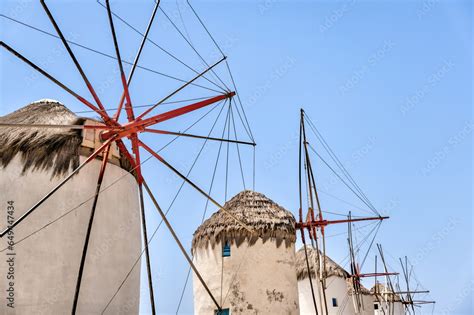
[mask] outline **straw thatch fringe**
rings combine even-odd
[[[350,274],[343,268],[326,255],[326,268],[325,277],[336,276],[341,277],[346,279],[350,277]],[[297,251],[296,256],[296,264],[297,276],[298,280],[303,280],[309,276],[304,249],[303,247]],[[310,267],[310,273],[312,278],[316,277],[316,272],[318,275],[320,274],[319,265],[317,264],[318,258],[317,252],[313,247],[306,245]],[[321,256],[322,259],[322,253]]]
[[[233,218],[221,209],[215,213],[207,220],[195,231],[192,244],[193,251],[199,247],[205,247],[210,243],[213,248],[218,244],[226,242],[239,246],[246,241],[250,244],[254,244],[261,237],[265,243],[268,240],[275,240],[278,247],[283,243],[287,247],[294,243],[296,239],[295,230],[295,220],[292,214],[262,194],[250,190],[246,190],[236,195],[229,201],[225,203],[224,208],[258,233],[252,234]]]
[[[79,151],[82,141],[81,130],[75,130],[55,129],[37,128],[0,128],[0,166],[5,168],[18,153],[23,163],[23,175],[30,169],[35,170],[47,170],[52,169],[52,176],[58,176],[68,172],[70,168],[76,168],[79,164]],[[0,118],[0,123],[37,124],[84,124],[84,119],[77,117],[63,105],[56,101],[50,100],[40,100]]]

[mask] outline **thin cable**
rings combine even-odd
[[[349,173],[340,160],[331,148],[327,142],[309,117],[309,116],[306,115],[306,120],[309,124],[310,127],[317,138],[323,146],[332,159],[342,172],[344,175],[354,186],[369,204],[374,208],[373,206],[366,196]]]
[[[163,218],[154,231],[149,239],[144,248],[120,284],[114,294],[108,302],[104,309],[103,308],[102,314],[104,313],[112,302],[123,286],[131,274],[133,270],[141,259],[145,251],[149,246],[161,226],[163,222]],[[201,154],[207,142],[207,138],[203,144],[188,172],[188,176],[190,174],[197,162],[197,161]],[[172,201],[168,208],[164,214],[167,216],[183,187],[185,182],[183,181],[175,196]],[[223,109],[226,106],[222,106],[218,116],[215,121],[209,133],[210,134],[214,128],[221,114]]]
[[[194,44],[189,33],[183,18],[182,13],[180,7],[178,3],[178,0],[176,0],[176,4],[177,6],[178,12],[181,22],[182,25],[187,38],[192,45],[194,46]],[[211,74],[211,76],[212,74],[215,79],[216,77],[212,72]],[[222,57],[224,57],[223,55]]]
[[[360,268],[362,269],[364,265],[370,251],[372,247],[378,232],[382,223],[382,221],[379,221],[378,225],[371,242],[363,259]]]
[[[331,194],[320,188],[318,188],[318,191],[334,199],[346,204],[359,210],[368,213],[373,213],[368,210],[354,204],[346,200],[340,198],[332,194]],[[346,216],[348,215],[343,215]]]
[[[252,177],[253,181],[253,191],[255,191],[256,172],[255,163],[256,165],[256,149],[254,145],[253,150],[253,179]]]
[[[184,66],[195,73],[198,74],[199,72],[190,66],[188,65],[178,58],[173,54],[166,50],[161,46],[159,45],[154,41],[147,37],[147,41],[162,51],[173,59],[177,61]],[[112,14],[119,20],[131,29],[141,36],[144,37],[145,35],[132,25],[129,23],[124,19],[117,14],[112,11]],[[225,90],[214,82],[207,78],[208,77],[203,76],[203,78],[218,88],[225,92]],[[95,1],[100,5],[105,8],[104,4],[99,0]]]
[[[227,201],[228,186],[229,166],[229,147],[230,143],[228,141],[227,143],[226,152],[226,156],[225,175],[225,201]],[[231,113],[230,106],[229,105],[228,115],[226,119],[227,124],[228,122],[227,129],[227,138],[229,141],[230,129],[230,111]]]
[[[224,54],[222,50],[214,38],[211,34],[208,29],[203,22],[200,17],[197,13],[193,7],[190,3],[189,0],[186,1],[189,6],[193,12],[195,16],[196,16],[200,23],[203,27],[211,39],[222,55],[223,57],[224,55]]]
[[[355,188],[367,202],[375,212],[379,213],[357,183],[350,174],[337,156],[319,131],[314,124],[307,114],[305,117],[309,124],[311,129],[333,160],[340,169],[345,176],[352,184]]]
[[[235,93],[236,92],[240,107],[241,107],[244,118],[247,125],[247,127],[245,127],[245,124],[243,124],[249,136],[253,142],[255,142],[246,114],[239,94],[237,88],[230,66],[227,59],[225,61],[231,80],[231,81],[233,85]],[[240,116],[240,112],[238,111],[239,116]],[[242,116],[241,119],[242,121]],[[247,129],[248,126],[248,131]]]
[[[47,223],[43,226],[27,235],[21,239],[15,242],[15,246],[21,243],[25,240],[39,232],[63,218],[89,201],[95,197],[95,194],[94,194],[76,206],[72,208],[55,219]],[[137,168],[145,163],[153,157],[151,155],[147,158],[130,170],[126,172],[116,180],[109,185],[104,188],[99,192],[101,193],[107,190],[128,175],[133,173]],[[186,131],[190,129],[214,110],[219,106],[219,102],[211,109],[202,116],[196,121],[187,128],[185,129]],[[160,152],[166,148],[179,138],[181,136],[176,136],[157,151],[155,152]],[[8,249],[8,246],[0,251],[2,252]]]
[[[222,58],[223,57],[225,56],[223,52],[212,35],[211,34],[197,13],[189,2],[188,0],[187,3],[200,23],[203,27],[221,54]],[[180,15],[181,21],[182,23],[189,40],[190,40],[191,43],[191,39],[186,27],[186,26],[182,17],[181,11],[178,5],[178,11]],[[178,2],[178,0],[175,1]]]
[[[327,162],[325,160],[312,146],[312,145],[308,143],[309,147],[330,170],[340,179],[342,183],[358,197],[375,215],[380,216],[380,214],[373,210],[369,204],[349,185],[346,182]]]
[[[3,17],[26,27],[57,39],[60,39],[60,37],[51,33],[31,25],[10,17],[0,13],[0,17]],[[116,57],[100,51],[78,43],[70,40],[66,40],[70,44],[84,49],[102,56],[115,60],[117,60]],[[137,65],[137,68],[165,77],[178,81],[186,83],[187,81],[161,72],[150,68],[145,66]],[[192,85],[208,90],[218,93],[221,93],[221,91],[217,90],[207,87],[194,83]],[[122,60],[122,62],[129,65],[133,65],[133,62]]]
[[[215,163],[212,177],[209,190],[208,191],[209,196],[211,194],[214,183],[215,177],[217,172],[218,164],[220,158],[222,146],[222,141],[219,145],[219,147],[217,157]],[[177,315],[179,312],[184,295],[188,283],[191,270],[190,266],[189,268],[188,266],[188,271],[186,279],[181,293],[176,312]],[[201,220],[201,225],[204,221],[208,208],[209,204],[209,199],[206,199],[206,202]],[[223,138],[225,134],[226,128],[226,123],[224,123],[224,129],[223,127],[221,138]],[[184,182],[183,180],[183,184],[184,186]]]
[[[325,235],[326,238],[334,237],[343,235],[347,235],[347,232],[340,232],[342,233],[338,233],[329,235]],[[372,222],[367,224],[354,229],[353,231],[356,231],[361,230],[373,224],[377,224],[374,222]]]
[[[240,153],[239,144],[236,142],[237,156],[238,154],[239,163],[241,174],[242,179],[243,189],[246,190],[246,186],[243,168],[242,161]],[[230,99],[230,105],[231,116],[233,125],[234,137],[237,142],[238,141],[235,123],[235,121],[232,108],[232,99]]]
[[[370,224],[374,224],[374,226],[370,232],[365,236],[359,244],[357,244],[355,250],[358,251],[368,239],[369,237],[373,232],[377,226],[377,222],[373,222]],[[350,254],[347,254],[338,264],[344,268],[346,267],[350,260]],[[328,284],[327,286],[330,286],[333,282],[336,279],[332,279]]]
[[[160,10],[165,16],[168,20],[173,26],[176,30],[181,36],[188,44],[204,63],[207,67],[209,67],[208,63],[205,60],[192,44],[189,41],[179,29],[176,25],[161,7],[160,6]],[[227,91],[231,91],[230,90],[227,86],[222,80],[215,72],[216,71],[212,70],[211,71],[218,79],[221,83],[227,90]]]
[[[160,105],[167,105],[180,103],[184,103],[206,99],[213,97],[214,96],[208,96],[206,97],[202,97],[190,99],[174,101],[165,102]],[[133,108],[145,108],[154,106],[156,104],[147,104],[143,105],[133,105]],[[84,110],[82,111],[76,111],[73,113],[78,114],[94,113],[97,111],[89,110]],[[111,111],[116,110],[119,108],[106,108],[105,111]],[[102,110],[97,110],[100,111]]]

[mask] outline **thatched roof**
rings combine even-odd
[[[214,248],[215,245],[224,241],[230,241],[238,246],[246,240],[252,245],[260,236],[264,242],[270,239],[276,240],[277,246],[284,242],[287,247],[296,241],[295,228],[295,220],[292,214],[262,194],[250,190],[246,190],[241,192],[225,203],[224,208],[248,226],[258,233],[253,234],[246,229],[231,216],[221,209],[215,213],[208,219],[195,231],[192,244],[193,252],[196,248],[206,246],[210,243]]]
[[[393,297],[395,301],[399,301],[401,300],[399,295],[393,292],[390,288],[383,284],[379,282],[377,282],[370,290],[370,294],[372,294],[385,295]]]
[[[52,176],[60,176],[79,166],[81,155],[89,156],[94,149],[81,147],[83,143],[82,131],[62,128],[30,128],[6,127],[0,129],[0,167],[7,167],[15,156],[19,155],[23,164],[23,173],[29,170],[51,170]],[[18,110],[4,116],[0,117],[0,123],[31,124],[68,125],[81,125],[85,123],[86,119],[77,116],[58,101],[45,99],[32,103]],[[126,169],[130,168],[125,158],[120,158],[119,164]]]
[[[297,276],[298,280],[301,280],[307,278],[309,274],[306,262],[305,252],[303,247],[297,251],[296,256],[296,264]],[[326,277],[332,276],[336,276],[344,278],[348,278],[350,275],[346,270],[335,262],[330,258],[326,255]],[[316,277],[316,271],[319,275],[319,266],[317,262],[318,257],[317,252],[313,247],[306,245],[310,267],[310,273],[312,277]]]
[[[0,128],[0,166],[5,168],[18,153],[23,163],[23,171],[24,173],[31,168],[37,170],[47,170],[52,169],[53,176],[60,175],[79,165],[79,149],[82,142],[81,130],[54,129],[40,128]],[[51,100],[40,100],[0,118],[0,123],[37,124],[82,124],[85,120],[76,116],[63,105],[57,101]]]

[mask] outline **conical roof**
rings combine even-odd
[[[317,251],[312,247],[307,245],[308,258],[310,267],[309,273],[306,262],[305,252],[303,247],[297,251],[296,256],[296,264],[297,276],[298,280],[302,280],[308,277],[310,273],[312,277],[316,277],[316,272],[319,276],[319,265],[317,264],[318,258]],[[350,275],[345,269],[331,259],[330,257],[326,256],[326,277],[333,276],[348,278]]]
[[[0,128],[0,166],[6,167],[17,154],[20,154],[24,167],[22,172],[26,172],[29,168],[44,170],[53,169],[53,176],[65,173],[72,167],[77,167],[79,164],[79,149],[82,142],[81,130],[77,130],[44,128],[13,128]],[[82,124],[84,120],[78,117],[63,105],[57,101],[47,99],[34,102],[24,107],[5,116],[0,117],[0,123],[31,124],[56,124],[60,125],[71,124]]]
[[[265,241],[269,239],[275,239],[278,247],[284,240],[286,247],[296,241],[295,228],[295,220],[292,214],[262,194],[254,191],[246,190],[236,195],[223,206],[226,211],[231,213],[253,230],[257,232],[253,234],[244,227],[231,216],[221,209],[215,213],[201,225],[197,229],[194,234],[192,246],[194,252],[195,248],[207,246],[210,242],[212,246],[223,241],[230,241],[238,246],[245,240],[252,244],[260,237]]]
[[[14,157],[18,154],[23,164],[23,174],[30,169],[44,171],[51,171],[53,177],[62,175],[79,166],[81,155],[88,157],[96,148],[84,145],[82,129],[61,128],[8,127],[0,129],[0,167],[7,167]],[[32,103],[7,115],[0,117],[0,124],[19,124],[30,125],[34,124],[45,125],[82,125],[88,122],[101,123],[93,119],[78,117],[64,105],[57,101],[48,99],[44,99]],[[127,170],[132,170],[127,159],[120,155],[118,165]]]

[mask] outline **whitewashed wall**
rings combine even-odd
[[[14,245],[13,249],[0,252],[0,314],[70,314],[87,225],[91,209],[92,198],[86,202],[94,193],[101,161],[96,160],[91,163],[19,225],[15,228],[13,236],[15,243],[75,206],[83,204],[64,218],[20,243]],[[124,178],[100,195],[95,217],[79,300],[78,314],[99,314],[102,310],[140,253],[141,241],[139,205],[136,182],[133,177],[117,166],[109,163],[102,187],[110,185],[114,180],[126,174]],[[34,204],[61,180],[57,178],[53,180],[48,172],[28,172],[25,176],[21,175],[22,166],[17,156],[7,168],[0,170],[0,224],[2,231],[6,226],[8,201],[14,201],[14,218],[17,218]],[[139,305],[140,269],[138,265],[105,314],[137,314]],[[14,256],[13,272],[15,279],[7,279],[9,267],[7,260]],[[7,299],[10,287],[14,288],[14,308],[9,307]],[[0,239],[1,249],[6,249],[8,238]]]
[[[297,284],[295,264],[295,250],[294,245],[287,248],[283,244],[277,249],[275,241],[268,241],[264,243],[259,239],[253,246],[247,246],[247,242],[238,247],[231,245],[231,257],[222,257],[222,244],[217,244],[213,250],[210,246],[198,249],[193,258],[198,269],[215,297],[224,308],[230,308],[232,314],[299,314]],[[193,281],[195,315],[205,315],[214,314],[216,307],[194,274]],[[223,284],[221,287],[221,277],[223,269]]]
[[[378,310],[374,310],[374,315],[381,315],[385,314],[396,315],[403,315],[405,314],[405,310],[404,305],[400,302],[388,303],[384,300],[380,298],[378,298],[382,301],[380,303],[376,302],[373,303],[379,303],[379,307]]]
[[[328,314],[344,314],[351,315],[355,314],[353,304],[352,297],[347,294],[347,284],[344,278],[336,276],[331,276],[326,279],[327,283],[326,295],[328,310]],[[298,281],[300,313],[303,315],[315,314],[314,307],[309,279],[307,278]],[[320,289],[320,281],[313,277],[312,279],[317,303],[318,311],[324,310],[324,303]],[[332,298],[336,298],[338,307],[333,307]],[[322,303],[323,307],[320,307]]]
[[[360,310],[359,314],[364,315],[372,315],[375,313],[374,306],[374,301],[376,301],[375,297],[373,295],[369,294],[362,294],[360,295],[362,302],[362,306]]]

